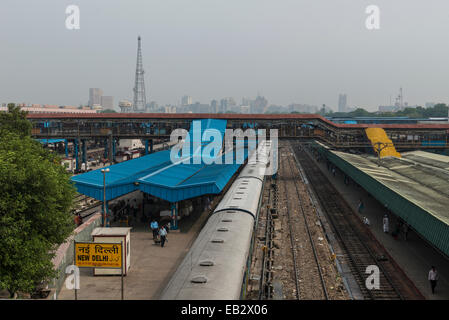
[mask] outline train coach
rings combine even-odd
[[[186,256],[163,291],[160,298],[164,300],[236,300],[241,298],[244,279],[251,247],[252,237],[255,223],[257,219],[265,174],[266,169],[270,162],[271,141],[262,141],[255,152],[249,157],[248,162],[231,186],[206,223]]]

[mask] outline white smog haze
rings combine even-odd
[[[400,87],[404,87],[404,100],[411,104],[423,105],[427,102],[449,102],[448,78],[449,72],[449,46],[446,40],[449,27],[449,0],[370,0],[159,0],[155,1],[67,0],[1,0],[0,8],[0,102],[19,102],[64,105],[87,104],[89,87],[100,87],[106,95],[113,95],[116,106],[119,99],[132,99],[138,34],[142,37],[143,60],[148,101],[175,104],[186,94],[203,103],[229,96],[239,101],[243,97],[254,97],[259,93],[267,98],[270,104],[287,105],[291,103],[326,104],[335,110],[339,92],[348,94],[348,106],[361,106],[373,111],[380,105],[386,105],[397,96]],[[66,9],[70,5],[77,5],[80,10],[80,30],[68,30],[65,25]],[[366,16],[365,10],[371,4],[380,8],[380,30],[368,30],[365,25]]]

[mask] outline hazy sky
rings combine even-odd
[[[120,99],[132,99],[138,34],[142,39],[147,101],[176,104],[185,93],[204,104],[231,95],[239,102],[242,97],[254,97],[259,93],[267,98],[271,104],[303,103],[336,107],[339,93],[347,93],[349,105],[364,106],[372,110],[393,100],[403,86],[405,102],[422,105],[426,102],[449,102],[449,1],[445,0],[159,0],[70,0],[0,0],[0,102],[20,102],[65,105],[77,105],[88,102],[88,88],[93,87],[103,88],[104,95],[113,95],[116,106]],[[70,3],[80,7],[80,30],[67,30],[65,24],[67,7]],[[366,7],[373,4],[380,8],[380,30],[369,30],[365,27]]]

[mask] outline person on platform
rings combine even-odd
[[[407,223],[404,223],[402,229],[403,227],[404,240],[407,241],[409,229],[409,227]]]
[[[81,213],[77,213],[74,218],[74,221],[77,226],[80,226],[82,224],[82,220],[80,214]]]
[[[436,266],[432,266],[430,272],[429,270],[428,279],[430,282],[432,293],[433,295],[435,292],[435,288],[437,284],[438,278],[438,273],[435,267]]]
[[[362,214],[364,208],[364,204],[362,200],[363,199],[359,199],[358,209],[358,213],[361,214]]]
[[[153,240],[156,239],[156,238],[158,234],[158,224],[156,220],[152,220],[151,224],[150,222],[150,227],[152,231],[153,235]]]
[[[383,231],[384,233],[388,233],[389,231],[389,219],[387,215],[385,213],[383,220]]]
[[[369,226],[370,224],[370,223],[369,219],[365,216],[364,218],[363,216],[363,222],[364,224]]]
[[[159,231],[160,238],[161,242],[161,247],[165,247],[164,246],[166,240],[167,232],[164,226],[162,226]]]

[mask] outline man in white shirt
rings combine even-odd
[[[363,217],[363,222],[364,224],[369,226],[370,224],[370,222],[368,218],[367,217]]]
[[[435,288],[437,284],[438,277],[438,273],[435,267],[436,266],[432,266],[430,272],[429,270],[428,279],[429,280],[431,285],[432,293],[433,295],[435,292]]]
[[[160,238],[161,242],[161,247],[164,247],[164,244],[166,240],[167,231],[166,231],[164,226],[162,226],[159,231]]]

